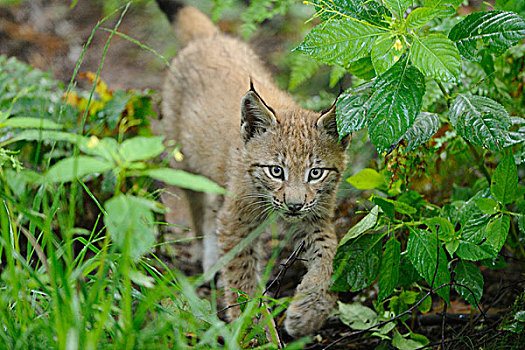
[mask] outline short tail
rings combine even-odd
[[[181,1],[177,0],[156,0],[159,7],[165,14],[174,27],[175,33],[182,47],[191,41],[212,36],[219,32],[219,30],[208,17],[196,8],[185,4]]]

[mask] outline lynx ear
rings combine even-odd
[[[322,130],[323,130],[344,148],[348,147],[349,138],[349,134],[340,139],[339,134],[337,129],[336,114],[336,102],[334,105],[327,111],[322,113],[316,122],[316,126]]]
[[[272,109],[268,106],[266,104],[258,94],[252,87],[252,90],[245,94],[242,100],[241,107],[241,137],[244,143],[246,143],[255,135],[264,133],[269,128],[277,124],[278,122]]]

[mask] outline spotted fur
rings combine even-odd
[[[288,309],[285,324],[286,331],[294,337],[310,334],[321,326],[334,305],[336,296],[329,292],[332,263],[337,244],[333,223],[334,207],[336,190],[346,165],[345,151],[346,139],[340,141],[336,129],[334,108],[322,114],[301,109],[288,94],[278,89],[262,63],[245,43],[222,34],[194,7],[183,7],[175,18],[175,25],[189,37],[193,26],[212,29],[188,41],[173,62],[167,76],[163,92],[163,133],[182,144],[183,162],[172,162],[172,166],[209,177],[226,188],[232,196],[205,195],[189,191],[187,196],[192,212],[194,227],[198,235],[204,235],[203,269],[209,270],[220,256],[230,251],[272,213],[277,213],[283,230],[293,230],[293,244],[305,239],[305,247],[301,256],[308,270],[296,290],[294,300]],[[236,303],[236,295],[230,288],[239,289],[251,295],[255,292],[264,263],[261,243],[257,241],[233,258],[221,271],[227,304]],[[240,312],[239,307],[229,309],[229,318],[236,318]],[[178,20],[184,14],[200,21],[184,21]]]

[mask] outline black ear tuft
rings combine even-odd
[[[253,88],[252,82],[250,82],[251,90],[247,93],[244,96],[241,103],[241,137],[244,143],[246,143],[255,135],[264,133],[269,128],[277,124],[277,121],[273,110],[267,105]]]
[[[344,148],[348,147],[349,139],[349,135],[346,135],[340,139],[337,127],[336,114],[336,103],[335,103],[329,110],[322,113],[318,119],[316,124],[319,129],[323,130]]]

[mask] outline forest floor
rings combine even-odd
[[[39,69],[51,72],[56,79],[68,83],[84,44],[99,20],[105,16],[100,1],[78,1],[72,9],[70,0],[32,0],[8,7],[0,7],[0,54],[16,57]],[[426,335],[431,341],[428,348],[467,349],[518,349],[525,339],[500,330],[504,318],[511,310],[517,297],[521,295],[520,306],[523,310],[525,282],[522,271],[523,261],[517,261],[510,256],[506,256],[507,268],[498,270],[484,269],[485,290],[480,304],[485,316],[474,310],[456,295],[452,296],[451,304],[443,310],[444,305],[435,297],[431,312],[423,315],[415,311],[406,322],[416,332]],[[164,63],[149,52],[116,35],[111,43],[101,74],[102,79],[113,89],[161,90],[165,69]],[[143,6],[132,6],[122,21],[119,30],[147,45],[168,58],[173,57],[176,52],[173,35],[167,21],[163,19],[153,2]],[[371,349],[380,345],[381,340],[364,334],[356,334],[334,316],[327,323],[307,349]],[[251,40],[253,46],[266,62],[270,62],[270,69],[275,72],[277,68],[271,63],[288,48],[285,44],[295,34],[288,32],[284,34],[268,25]],[[109,33],[98,30],[85,56],[79,72],[95,72],[98,68]],[[337,223],[338,234],[343,234],[361,217],[355,215],[357,194],[351,192],[340,201]],[[172,197],[169,206],[178,209],[171,212],[168,221],[184,226],[189,226],[188,214],[182,202]],[[363,301],[364,295],[373,301],[377,290],[374,286],[361,293],[342,293],[339,298],[344,302]],[[295,269],[291,269],[284,279],[282,289],[291,292],[298,273]],[[200,267],[186,260],[183,271],[197,273]],[[231,21],[223,19],[220,23],[221,28],[228,30],[235,28]],[[112,29],[118,16],[114,16],[103,27]],[[387,349],[391,346],[384,343],[382,349]],[[291,340],[283,334],[284,341]],[[164,252],[167,258],[171,252]]]

